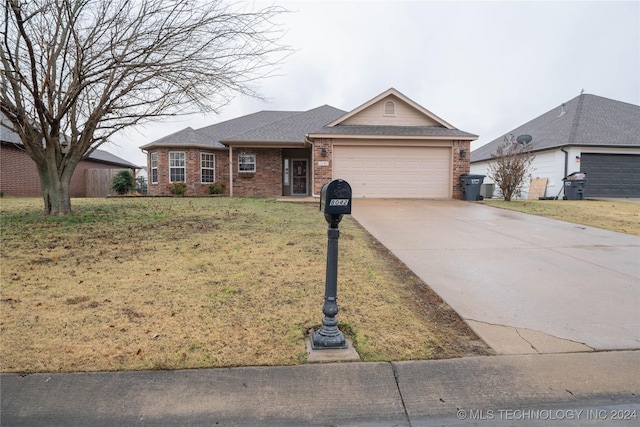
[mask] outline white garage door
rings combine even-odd
[[[333,155],[333,178],[343,178],[351,185],[354,197],[383,198],[450,198],[451,176],[451,161],[450,157],[451,149],[446,147],[390,147],[368,146],[334,146]]]

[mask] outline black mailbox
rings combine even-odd
[[[351,214],[352,196],[352,191],[350,185],[342,179],[337,179],[324,185],[321,191],[320,200],[320,210],[327,216],[337,216],[345,214]]]
[[[325,287],[325,301],[323,307],[324,316],[320,329],[314,332],[311,339],[311,348],[315,350],[347,348],[347,343],[342,332],[337,328],[338,322],[336,316],[338,312],[337,297],[337,279],[339,226],[344,214],[351,214],[352,192],[350,185],[342,179],[337,179],[323,186],[320,197],[320,209],[324,214],[325,219],[329,225],[327,233],[328,240],[327,253],[327,263]]]

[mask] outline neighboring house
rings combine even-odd
[[[546,197],[563,196],[563,178],[575,172],[586,173],[585,197],[640,197],[640,106],[588,94],[581,94],[575,98],[540,116],[508,132],[515,137],[522,135],[529,135],[533,137],[529,145],[535,157],[530,169],[530,178],[547,178]],[[504,141],[504,135],[471,152],[471,173],[487,175],[491,156]],[[523,190],[519,198],[527,198],[529,178]],[[491,183],[490,179],[486,178],[484,183]]]
[[[209,187],[213,182],[225,184],[225,194],[232,196],[318,196],[323,185],[338,177],[350,182],[354,197],[423,198],[461,198],[459,175],[469,171],[470,141],[477,139],[476,135],[461,131],[392,88],[349,112],[325,105],[308,111],[262,111],[196,130],[188,128],[140,147],[148,155],[149,195],[170,195],[173,183],[186,182],[186,195],[207,195]]]
[[[5,195],[14,196],[42,196],[39,175],[35,163],[26,152],[18,135],[0,124],[0,189]],[[70,192],[70,197],[87,197],[87,182],[90,171],[102,169],[129,169],[134,174],[139,167],[108,152],[101,150],[96,150],[78,164],[71,179]],[[4,122],[8,119],[0,117]],[[99,195],[106,196],[108,192]]]

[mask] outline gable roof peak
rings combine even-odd
[[[327,127],[333,127],[340,124],[374,104],[390,96],[394,96],[437,123],[448,129],[456,129],[455,127],[433,113],[408,97],[396,89],[392,87],[368,101],[364,103],[342,116],[327,125]]]

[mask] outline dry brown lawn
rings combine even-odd
[[[316,205],[281,203],[269,198],[175,198],[74,199],[75,214],[61,218],[46,218],[41,213],[41,199],[3,198],[0,202],[2,234],[1,259],[0,332],[1,371],[6,372],[52,372],[169,369],[233,366],[298,364],[306,361],[305,340],[309,329],[321,323],[326,257],[326,224]],[[349,216],[341,224],[339,275],[339,319],[342,330],[350,336],[364,361],[448,358],[490,352],[447,305]]]
[[[482,203],[492,206],[566,221],[633,235],[640,235],[640,204],[630,202],[606,200],[519,200],[508,202],[494,199],[486,200]]]

